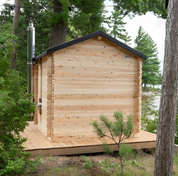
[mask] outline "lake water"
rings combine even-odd
[[[154,97],[153,103],[155,106],[155,110],[158,110],[160,105],[160,100],[161,96],[159,95],[160,96],[157,95],[155,96]]]
[[[142,98],[142,115],[145,115],[150,118],[153,119],[155,118],[155,111],[158,110],[159,110],[160,102],[160,95],[156,94],[157,95],[143,95]],[[158,116],[157,114],[156,116]]]

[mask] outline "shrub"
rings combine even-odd
[[[4,76],[4,81],[2,85],[0,85],[0,145],[1,143],[0,150],[0,175],[19,175],[22,173],[27,173],[31,169],[35,167],[33,166],[39,163],[39,159],[32,161],[29,158],[30,154],[24,151],[23,143],[27,140],[20,136],[20,133],[24,131],[25,127],[28,125],[27,120],[29,116],[34,110],[34,106],[31,101],[31,95],[26,94],[23,89],[22,84],[22,80],[20,75],[17,71],[13,71],[5,77]]]
[[[12,35],[12,30],[11,25],[5,25],[5,27],[0,26],[1,31],[0,36],[1,47],[0,48],[0,175],[6,175],[4,176],[13,175],[19,175],[23,173],[27,173],[30,170],[34,168],[39,163],[39,159],[33,161],[29,159],[30,154],[24,151],[23,143],[27,140],[20,136],[20,133],[24,131],[25,127],[28,125],[27,120],[30,116],[29,116],[34,110],[34,106],[31,100],[31,95],[26,94],[26,81],[24,77],[20,75],[18,71],[10,69],[10,61],[12,58],[12,54],[15,46],[11,43],[17,40],[17,37]]]

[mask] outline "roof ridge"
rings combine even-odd
[[[34,60],[37,60],[48,54],[52,53],[56,51],[73,45],[84,41],[97,36],[101,36],[116,44],[121,47],[127,50],[144,59],[148,58],[143,54],[127,45],[116,39],[107,34],[102,31],[97,31],[95,32],[82,37],[76,39],[59,45],[49,48],[44,52],[38,56],[34,58],[36,59]]]

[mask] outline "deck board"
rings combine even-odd
[[[27,139],[27,140],[24,144],[25,150],[31,152],[33,156],[42,155],[69,155],[74,154],[91,153],[102,152],[102,143],[100,139],[94,139],[88,140],[90,139],[82,140],[73,140],[70,138],[66,138],[66,140],[61,141],[57,143],[53,143],[38,130],[37,126],[33,122],[29,122],[29,126],[27,126],[23,133],[21,133],[22,137],[28,138]],[[149,148],[155,148],[156,144],[156,134],[144,131],[140,131],[140,132],[129,138],[124,141],[125,144],[131,145],[134,149]],[[111,145],[114,149],[117,149],[116,145],[115,145],[111,139],[105,139],[105,141]]]

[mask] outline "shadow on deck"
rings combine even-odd
[[[67,155],[80,154],[93,153],[102,152],[102,143],[99,139],[85,140],[73,140],[70,138],[65,141],[62,141],[58,143],[53,143],[38,130],[37,125],[33,125],[35,124],[33,122],[29,122],[29,125],[21,135],[26,138],[27,138],[27,140],[24,145],[26,151],[32,152],[32,156],[36,156],[43,155],[47,156],[56,155]],[[123,142],[131,146],[135,149],[148,148],[155,148],[156,144],[156,134],[144,131],[140,131],[140,132],[129,138]],[[110,140],[106,140],[107,143],[115,149],[117,149],[116,145]]]

